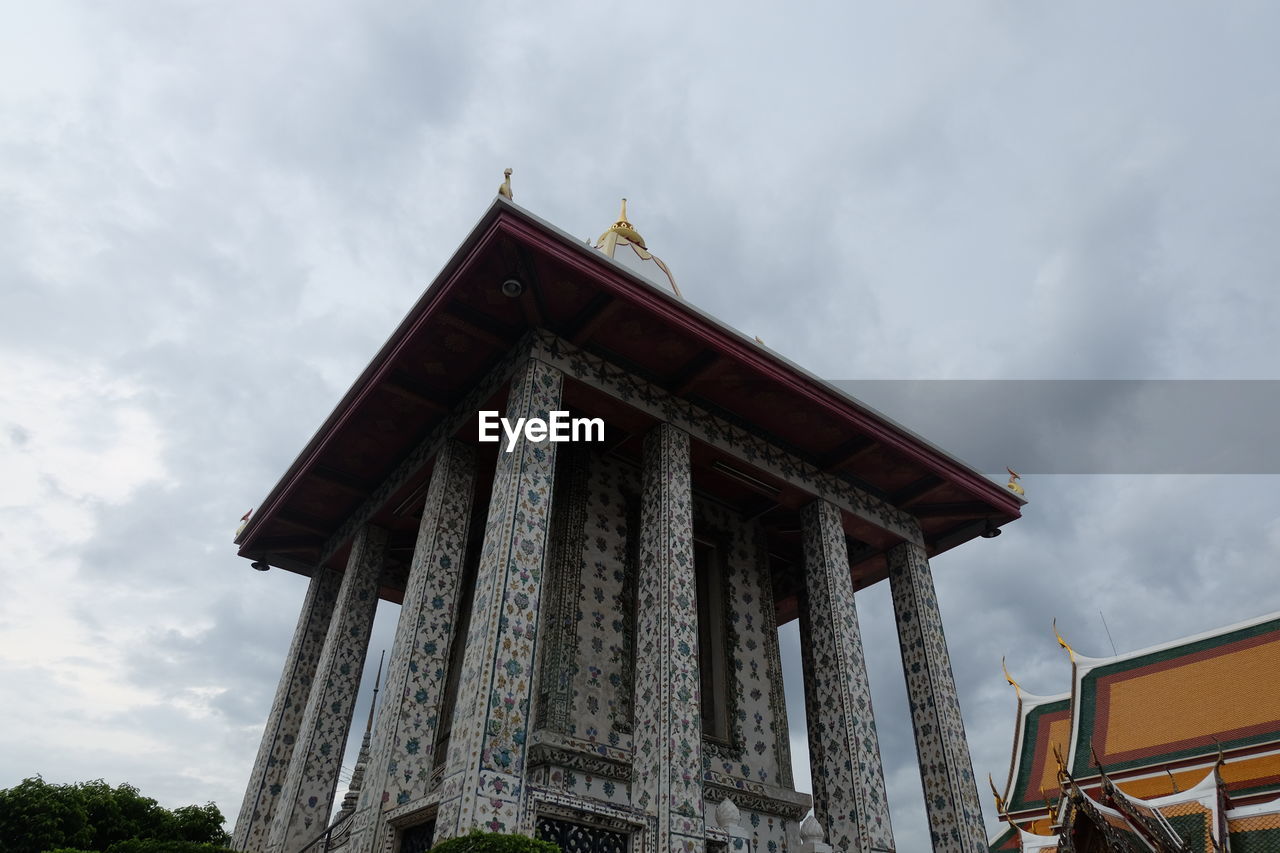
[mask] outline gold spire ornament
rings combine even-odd
[[[498,194],[509,200],[513,200],[513,195],[511,185],[512,168],[509,167],[504,170],[504,180],[497,190]]]
[[[1011,468],[1007,467],[1010,478],[1006,486],[1009,490],[1020,496],[1025,496],[1025,489],[1017,482],[1020,478],[1019,474]]]
[[[642,249],[647,249],[643,239],[628,220],[627,215],[627,199],[622,197],[619,219],[608,229],[601,236],[600,240],[603,241],[610,232],[618,234],[637,245]]]
[[[242,516],[240,523],[235,532],[234,537],[238,539],[241,534],[247,526],[253,512],[253,508],[252,508]]]
[[[670,270],[662,260],[649,251],[643,238],[629,220],[627,213],[627,199],[623,197],[618,219],[600,235],[594,247],[610,257],[623,263],[658,285],[669,285],[673,293],[680,298],[684,298]],[[652,267],[656,268],[658,275],[645,263],[635,264],[636,260],[643,262],[652,262]]]

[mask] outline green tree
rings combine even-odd
[[[80,797],[66,786],[51,785],[38,777],[26,779],[17,786],[0,791],[0,848],[11,853],[40,853],[51,848],[64,846],[81,847],[90,843],[93,834],[88,822],[88,813]]]
[[[59,849],[97,853],[213,853],[224,850],[229,838],[222,827],[224,817],[214,804],[181,806],[171,812],[127,783],[112,787],[101,779],[72,785],[53,785],[36,776],[0,793],[0,849],[9,853],[45,853]]]

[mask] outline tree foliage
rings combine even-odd
[[[432,853],[560,853],[560,848],[554,843],[537,840],[521,835],[510,835],[473,830],[470,834],[447,840],[431,847]]]
[[[71,785],[52,785],[37,776],[0,792],[0,849],[10,853],[47,853],[60,850],[73,853],[221,853],[229,841],[220,810],[213,804],[183,806],[170,811],[126,783],[112,787],[100,779]]]

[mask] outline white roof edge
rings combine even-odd
[[[1024,690],[1022,692],[1022,703],[1025,710],[1029,711],[1046,704],[1063,700],[1069,700],[1073,694],[1069,691],[1052,695],[1041,695],[1031,694]]]
[[[1011,798],[1021,767],[1026,719],[1029,713],[1042,705],[1065,699],[1070,700],[1072,693],[1065,693],[1047,697],[1037,696],[1020,691],[1011,765],[1003,796],[1006,802]]]
[[[1261,624],[1270,621],[1280,619],[1280,611],[1275,611],[1189,636],[1183,637],[1107,658],[1088,658],[1077,653],[1077,661],[1087,663],[1087,671],[1101,665],[1119,662],[1172,649]]]

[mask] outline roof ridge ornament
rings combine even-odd
[[[497,190],[497,194],[509,200],[513,200],[513,196],[511,184],[511,176],[514,171],[509,167],[504,170],[504,180]]]
[[[1002,656],[1001,660],[1001,664],[1004,675],[1008,683],[1014,687],[1018,700],[1022,701],[1022,690],[1019,684],[1010,674],[1007,668],[1005,656]]]
[[[1012,820],[1009,818],[1004,799],[999,793],[995,785],[991,774],[989,772],[988,777],[989,785],[994,798],[997,814],[1012,824]]]
[[[1076,661],[1076,654],[1074,650],[1066,640],[1061,635],[1056,626],[1056,616],[1053,620],[1053,629],[1058,643],[1062,648],[1066,650],[1073,665]]]
[[[1011,477],[1005,487],[1019,496],[1025,496],[1025,490],[1017,481],[1022,477],[1008,465],[1006,468]]]

